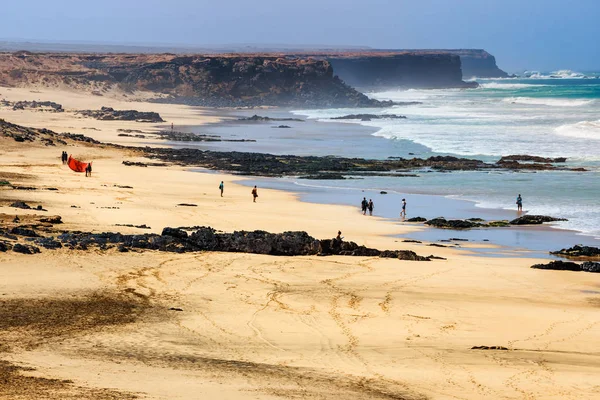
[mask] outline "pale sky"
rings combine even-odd
[[[373,0],[365,1],[331,0],[225,0],[218,1],[192,0],[103,0],[99,1],[73,0],[29,0],[25,1],[3,1],[0,7],[0,39],[16,39],[131,44],[175,44],[195,46],[241,43],[264,44],[300,44],[369,46],[378,48],[484,48],[496,56],[499,66],[509,71],[524,69],[551,70],[563,69],[584,70],[600,70],[600,0]]]

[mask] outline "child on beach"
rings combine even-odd
[[[406,217],[406,204],[407,204],[405,199],[403,197],[402,202],[402,209],[400,215],[401,216]]]
[[[522,212],[522,199],[521,194],[518,194],[516,201],[517,207],[518,208],[518,212]]]
[[[253,202],[256,202],[256,198],[258,197],[257,188],[257,186],[253,186],[255,187],[252,189]]]
[[[220,193],[221,197],[223,197],[224,187],[224,183],[222,180],[219,186]]]

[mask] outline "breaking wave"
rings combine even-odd
[[[533,105],[539,105],[557,107],[578,107],[587,105],[591,104],[595,100],[569,99],[547,98],[521,97],[511,97],[503,99],[504,102],[516,104]]]
[[[556,128],[555,132],[560,135],[563,136],[595,140],[600,140],[600,120],[595,121],[583,121],[573,124],[567,124]]]

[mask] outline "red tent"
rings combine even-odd
[[[90,163],[85,163],[77,160],[69,156],[68,161],[67,163],[71,170],[75,171],[76,172],[85,172],[86,169]]]

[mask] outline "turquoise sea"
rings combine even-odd
[[[367,94],[374,98],[399,101],[420,101],[420,105],[396,106],[381,110],[339,109],[317,110],[297,110],[293,113],[323,122],[333,122],[330,118],[352,113],[367,112],[406,115],[407,119],[388,119],[363,122],[356,120],[344,122],[348,124],[359,124],[373,128],[369,140],[350,139],[345,143],[338,143],[336,154],[379,158],[396,157],[427,157],[431,155],[453,155],[495,161],[504,155],[525,154],[549,157],[568,157],[567,166],[587,168],[588,172],[559,171],[555,172],[454,172],[450,173],[424,172],[417,178],[384,178],[376,177],[363,180],[329,181],[310,182],[310,186],[347,187],[392,191],[404,194],[431,194],[472,201],[479,208],[503,210],[515,210],[515,197],[521,192],[524,199],[524,209],[531,214],[542,214],[570,219],[555,225],[594,237],[600,237],[600,73],[575,73],[568,70],[544,74],[535,72],[525,78],[477,80],[480,88],[463,90],[391,90]],[[313,140],[312,152],[321,147],[330,147]],[[425,216],[430,218],[444,213],[440,211],[432,211],[435,215]],[[337,141],[335,130],[328,141]],[[306,185],[301,181],[296,181],[297,185]]]

